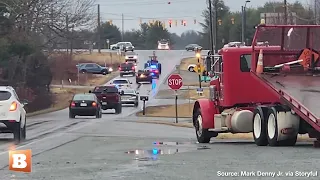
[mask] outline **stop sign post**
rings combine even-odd
[[[175,95],[176,96],[175,99],[175,103],[176,119],[176,123],[178,123],[178,116],[177,103],[178,97],[177,90],[179,90],[183,85],[183,78],[178,74],[172,74],[168,77],[168,81],[167,83],[170,88],[176,92]]]

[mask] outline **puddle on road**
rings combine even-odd
[[[197,143],[188,142],[153,142],[153,145],[155,145],[158,147],[147,150],[140,149],[132,150],[125,152],[127,154],[131,154],[135,155],[135,160],[142,161],[151,161],[158,160],[158,157],[162,155],[170,155],[180,153],[193,151],[198,150],[202,150],[211,149],[207,146],[201,146],[195,144]],[[168,146],[178,146],[181,145],[194,145],[196,146],[185,147],[181,146],[182,147],[165,147]]]

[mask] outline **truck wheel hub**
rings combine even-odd
[[[256,114],[254,118],[254,123],[253,121],[254,125],[254,136],[257,138],[259,138],[261,134],[261,118],[260,114]]]
[[[197,125],[198,123],[197,131],[197,135],[200,136],[202,135],[202,116],[200,115],[198,115],[197,121],[198,121]]]
[[[268,131],[268,135],[270,139],[273,139],[275,137],[276,129],[276,125],[275,116],[274,114],[270,114],[268,118],[268,126],[267,124]]]

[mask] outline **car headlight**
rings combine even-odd
[[[125,56],[125,59],[128,59],[128,56]]]
[[[135,56],[133,57],[136,59],[139,57]]]
[[[113,70],[114,69],[110,67],[108,70],[110,71],[108,72],[112,72]]]

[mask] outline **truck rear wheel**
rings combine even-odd
[[[278,112],[286,112],[286,111],[283,107],[279,106],[273,106],[275,107],[270,107],[267,114],[268,119],[267,120],[267,134],[268,142],[270,146],[293,146],[296,144],[297,138],[297,133],[291,137],[287,139],[279,141],[278,139],[279,135],[279,128],[278,124],[279,118],[277,115],[278,115]],[[285,120],[284,118],[283,120]]]
[[[117,114],[121,114],[122,110],[122,104],[121,104],[117,105],[117,107],[115,109],[115,113]]]
[[[253,119],[253,135],[255,143],[258,146],[264,146],[268,145],[268,142],[266,130],[266,124],[267,117],[268,107],[263,107],[259,106],[254,110]]]
[[[209,133],[208,129],[204,129],[202,126],[202,116],[200,108],[199,108],[194,115],[194,125],[196,132],[196,136],[199,143],[209,143],[212,136],[210,136],[210,131]]]

